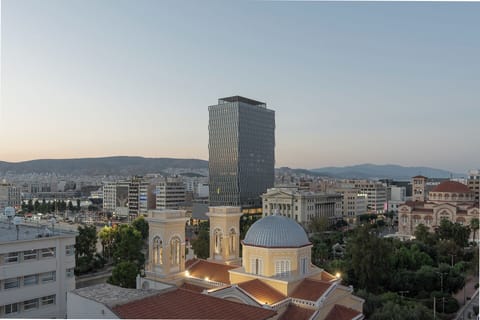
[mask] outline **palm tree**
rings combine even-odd
[[[472,229],[473,233],[473,241],[475,244],[477,243],[476,238],[476,232],[479,228],[479,219],[477,218],[473,218],[470,222],[470,228]]]

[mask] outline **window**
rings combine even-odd
[[[47,248],[41,249],[41,257],[44,258],[51,257],[55,257],[55,247],[50,247],[52,248]]]
[[[18,311],[18,303],[15,303],[11,304],[5,305],[5,314],[10,314],[19,312]]]
[[[288,276],[290,273],[291,269],[290,260],[279,260],[275,262],[275,274],[278,276]]]
[[[74,276],[74,268],[67,268],[66,271],[66,277],[69,278]]]
[[[28,250],[23,252],[23,260],[25,261],[37,259],[37,250]]]
[[[306,274],[307,272],[307,261],[308,261],[306,257],[303,257],[301,260],[301,268],[302,274]]]
[[[41,282],[44,283],[55,281],[56,275],[56,271],[53,271],[49,272],[41,274]]]
[[[34,275],[32,275],[24,276],[23,281],[23,285],[25,286],[34,285],[38,284],[38,275],[36,274]]]
[[[254,258],[256,259],[251,259],[251,273],[258,275],[262,275],[263,273],[263,263],[262,259]]]
[[[18,288],[20,283],[18,278],[12,278],[8,279],[5,279],[4,282],[4,289],[8,290],[6,289]]]
[[[41,298],[41,304],[42,306],[46,305],[55,304],[55,300],[56,296],[55,295],[51,295],[49,296],[45,296]]]
[[[66,255],[69,256],[74,254],[75,253],[75,249],[74,245],[67,245],[66,248]]]
[[[29,300],[23,302],[23,310],[28,311],[26,310],[36,309],[38,308],[39,302],[38,298]]]
[[[4,260],[5,263],[13,263],[18,262],[19,257],[18,256],[19,253],[17,252],[11,252],[7,254]]]

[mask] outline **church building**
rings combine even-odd
[[[186,260],[185,251],[185,224],[188,219],[184,210],[151,210],[147,219],[149,223],[149,259],[146,266],[145,277],[137,277],[137,288],[146,290],[176,287],[182,290],[247,306],[256,307],[273,312],[272,319],[364,319],[362,312],[364,300],[353,295],[353,288],[341,285],[341,279],[312,264],[310,260],[312,246],[303,228],[292,219],[279,215],[269,215],[255,222],[248,231],[244,240],[240,242],[240,218],[242,214],[239,207],[210,207],[208,214],[210,221],[210,257],[206,260],[194,258]],[[242,257],[240,257],[240,244],[242,248]],[[148,317],[155,318],[154,313]]]

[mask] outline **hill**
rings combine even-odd
[[[61,175],[71,174],[72,175],[127,175],[152,173],[161,172],[166,169],[172,168],[175,169],[179,168],[192,169],[204,169],[208,168],[208,162],[204,160],[194,159],[158,158],[131,157],[125,156],[119,156],[117,157],[91,158],[67,159],[50,159],[34,160],[15,163],[0,161],[0,175],[7,173],[21,174],[32,173],[55,173]]]
[[[427,167],[406,167],[398,165],[386,164],[387,165],[364,164],[349,166],[341,167],[325,167],[310,170],[321,174],[335,176],[336,178],[377,179],[409,180],[416,175],[423,175],[429,178],[450,178],[451,176],[455,178],[465,176],[465,174],[453,173],[445,170]]]

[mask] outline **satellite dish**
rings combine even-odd
[[[6,207],[4,211],[4,215],[9,218],[14,217],[15,215],[15,209],[12,207]]]
[[[20,217],[16,216],[15,218],[14,216],[13,223],[14,225],[18,225],[21,224],[23,219]]]

